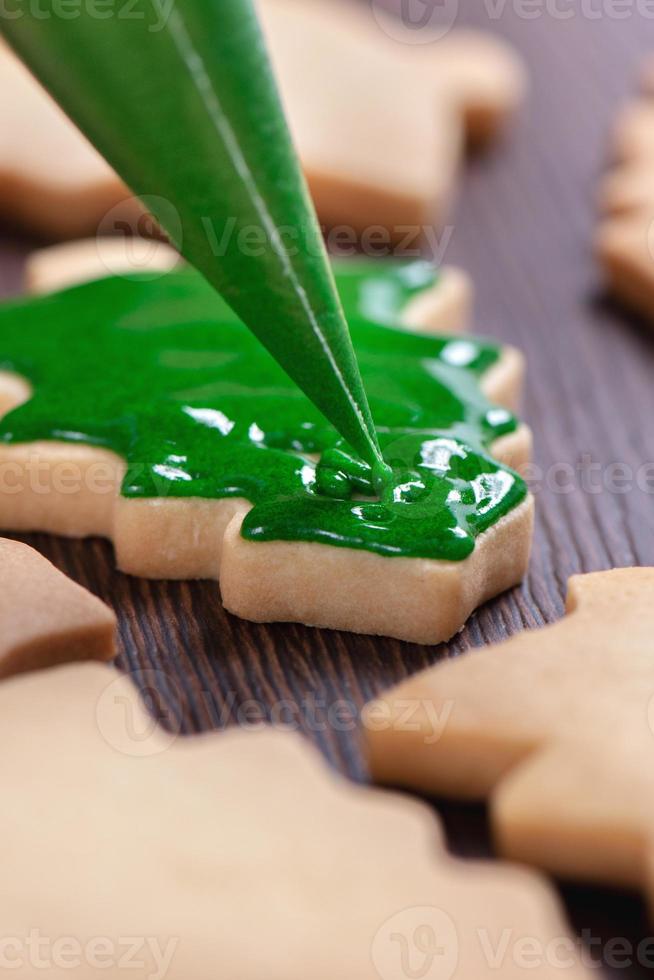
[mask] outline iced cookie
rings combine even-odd
[[[88,659],[109,660],[115,655],[115,616],[103,603],[64,575],[38,553],[24,544],[0,538],[0,678],[68,661]]]
[[[6,684],[0,691],[0,769],[4,798],[0,819],[0,917],[12,944],[2,943],[15,975],[23,980],[76,978],[114,980],[124,977],[206,980],[220,963],[221,977],[305,979],[309,963],[312,980],[406,980],[408,969],[439,980],[521,980],[527,961],[536,980],[556,980],[563,956],[569,980],[587,978],[552,890],[532,873],[497,865],[463,863],[448,857],[432,814],[420,804],[350,785],[330,773],[322,761],[294,735],[275,732],[213,734],[177,742],[152,725],[130,683],[103,667],[63,668]],[[40,966],[32,958],[36,933]]]
[[[356,261],[335,264],[335,272],[392,481],[380,488],[368,466],[351,454],[332,428],[197,273],[187,268],[160,276],[108,278],[38,299],[19,301],[0,309],[0,382],[13,390],[15,408],[0,422],[0,468],[17,467],[20,493],[0,497],[0,527],[111,537],[121,570],[146,577],[219,579],[225,608],[255,621],[297,621],[313,625],[384,634],[422,642],[440,642],[458,630],[475,606],[519,581],[528,562],[533,504],[522,479],[506,463],[519,468],[529,457],[530,436],[505,406],[515,406],[521,386],[523,361],[515,350],[473,338],[430,335],[428,328],[442,308],[439,276],[429,264]],[[64,464],[74,475],[62,494],[51,479],[48,493],[34,493],[29,476],[35,467],[54,476]]]
[[[111,276],[132,275],[142,275],[154,278],[175,268],[181,261],[179,254],[163,241],[135,236],[109,236],[64,243],[35,251],[27,258],[25,269],[25,284],[30,293],[41,294],[59,291],[81,283]],[[450,298],[449,306],[453,319],[456,314],[464,315],[467,296],[464,283],[449,285]]]
[[[654,569],[636,567],[571,578],[565,620],[545,629],[524,633],[506,642],[434,668],[407,681],[367,709],[365,727],[373,774],[380,781],[467,799],[490,798],[496,839],[502,853],[561,875],[644,889],[654,904],[654,673],[652,669]]]
[[[654,315],[654,178],[651,173],[654,163],[654,101],[650,87],[646,86],[644,95],[625,109],[620,116],[613,135],[614,166],[600,184],[599,201],[602,218],[596,237],[596,249],[608,287],[615,296],[636,310],[650,317]]]
[[[332,226],[344,225],[362,235],[385,229],[386,241],[415,249],[420,227],[442,219],[455,184],[465,133],[476,140],[494,134],[524,95],[524,69],[515,52],[491,35],[454,32],[440,42],[418,49],[390,40],[366,4],[322,4],[317,0],[264,0],[261,11],[291,125],[322,222]],[[125,187],[4,46],[0,50],[0,212],[49,236],[70,237],[95,233],[105,214],[125,202],[109,223],[119,230],[122,220],[139,214]]]
[[[39,294],[57,291],[82,283],[112,276],[139,274],[155,278],[179,265],[181,260],[177,252],[164,242],[136,237],[120,237],[116,236],[70,242],[38,250],[32,253],[26,262],[25,283],[29,292]],[[418,294],[403,311],[402,324],[418,331],[451,334],[465,332],[471,322],[474,293],[472,282],[466,271],[454,266],[444,266],[439,269],[437,287]]]

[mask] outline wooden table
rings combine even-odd
[[[356,717],[362,704],[382,689],[437,660],[556,619],[562,612],[567,577],[574,573],[635,564],[654,564],[654,498],[640,489],[618,494],[601,484],[611,464],[623,463],[633,471],[654,459],[654,338],[642,325],[602,300],[591,249],[596,181],[605,163],[607,134],[613,115],[635,84],[639,56],[654,46],[654,22],[633,11],[623,19],[583,16],[578,0],[558,0],[558,10],[573,12],[567,20],[553,15],[557,3],[543,0],[540,17],[521,18],[521,0],[461,0],[459,21],[495,30],[512,40],[528,61],[532,78],[531,100],[502,147],[468,165],[446,260],[460,263],[473,274],[478,290],[477,331],[515,343],[528,353],[530,373],[524,416],[535,432],[537,461],[544,477],[536,483],[538,518],[532,566],[525,585],[479,611],[452,644],[435,649],[294,626],[256,626],[223,613],[215,583],[171,584],[140,581],[115,573],[111,548],[102,541],[70,542],[36,534],[27,539],[67,573],[112,604],[120,617],[120,666],[133,673],[141,689],[159,691],[157,708],[166,722],[196,732],[259,718],[285,720],[315,741],[333,765],[359,781],[367,777],[356,734]],[[650,929],[639,898],[595,889],[567,887],[563,890],[575,927],[604,942],[619,936],[638,942]],[[454,850],[465,855],[490,854],[484,810],[438,803]],[[7,295],[21,291],[21,263],[31,244],[6,235],[0,242],[0,293]],[[638,978],[652,971],[636,966],[597,975]],[[586,14],[612,10],[610,0],[585,0]]]

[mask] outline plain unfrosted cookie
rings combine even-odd
[[[613,166],[600,184],[599,203],[602,219],[596,235],[596,251],[603,270],[606,283],[612,294],[632,308],[650,318],[654,315],[654,90],[648,79],[653,72],[649,63],[643,75],[643,93],[639,99],[622,110],[612,136]]]
[[[525,95],[525,74],[521,60],[503,41],[485,34],[455,31],[437,42],[425,45],[409,44],[398,38],[399,21],[393,22],[394,36],[385,31],[372,5],[320,0],[260,0],[259,6],[292,129],[321,218],[331,225],[345,223],[361,232],[371,225],[384,224],[396,242],[411,228],[443,222],[454,188],[465,137],[479,143],[495,135]]]
[[[428,116],[430,110],[424,96],[434,105],[437,98],[444,98],[453,105],[463,120],[465,137],[473,144],[479,145],[496,136],[524,100],[527,89],[527,76],[524,62],[514,48],[499,35],[445,24],[448,11],[444,9],[441,27],[435,29],[436,16],[423,16],[424,29],[404,23],[401,17],[385,11],[382,2],[351,3],[346,0],[257,0],[265,28],[270,24],[276,27],[275,16],[286,29],[289,16],[306,31],[306,38],[315,37],[314,47],[317,52],[331,47],[330,55],[334,57],[333,45],[340,45],[345,37],[353,39],[364,59],[370,52],[385,56],[388,74],[397,75],[397,85],[414,85],[413,98],[420,98]],[[358,74],[359,91],[366,89],[370,98],[371,83]],[[310,32],[310,27],[327,33],[323,42]],[[276,31],[270,33],[273,55],[276,54]],[[422,83],[422,95],[415,87],[418,78]],[[336,26],[338,35],[330,29]]]
[[[308,969],[313,980],[406,980],[408,968],[439,980],[460,980],[521,979],[527,961],[536,980],[552,980],[562,974],[557,964],[564,955],[570,980],[586,978],[552,890],[532,873],[495,865],[463,863],[448,857],[432,814],[419,804],[344,783],[295,735],[274,732],[213,734],[181,741],[154,727],[129,681],[104,668],[89,665],[52,671],[5,684],[0,692],[0,772],[4,801],[0,816],[0,916],[14,975],[24,980],[73,978],[117,980],[128,973],[136,979],[201,980],[216,974],[241,980],[304,980]],[[33,956],[36,935],[39,963]]]
[[[115,655],[115,616],[102,602],[65,576],[40,554],[22,543],[0,538],[0,678],[69,661],[90,659],[109,660]]]
[[[654,95],[654,56],[650,55],[645,61],[642,66],[640,74],[640,85],[641,91],[647,95]]]
[[[252,505],[234,493],[217,500],[201,493],[184,497],[175,492],[174,480],[193,480],[196,467],[180,473],[181,457],[172,442],[151,472],[161,490],[131,497],[121,493],[128,470],[124,459],[108,448],[107,429],[91,440],[47,441],[37,406],[32,438],[15,441],[11,434],[17,415],[7,417],[5,444],[0,447],[0,470],[16,468],[21,492],[0,499],[0,525],[15,530],[37,529],[74,536],[101,535],[113,540],[120,569],[129,573],[154,578],[213,578],[219,580],[225,608],[239,616],[257,621],[298,621],[311,625],[390,635],[417,642],[440,642],[457,631],[477,605],[518,582],[524,573],[530,552],[533,502],[526,494],[478,536],[471,555],[457,561],[411,557],[392,557],[367,550],[313,542],[277,534],[272,539],[246,540],[241,529]],[[458,272],[445,270],[430,288],[407,289],[412,298],[404,310],[405,323],[427,335],[441,324],[450,326],[467,305],[467,282]],[[517,351],[507,347],[478,379],[462,375],[468,415],[479,402],[479,382],[486,398],[513,409],[522,385],[523,361]],[[136,315],[143,318],[150,303],[161,310],[154,320],[184,308],[201,322],[206,315],[208,299],[196,288],[197,275],[189,271],[169,281],[156,270],[154,294],[138,299]],[[506,409],[488,407],[487,421],[503,433],[489,447],[497,459],[518,468],[528,460],[531,444],[529,430],[519,424],[512,432],[501,427],[510,419]],[[453,492],[494,505],[494,494],[513,493],[515,478],[507,471],[481,477],[476,469],[474,482],[454,484]],[[190,323],[173,347],[147,356],[187,370],[199,353],[179,350],[179,342],[201,343],[199,370],[208,357],[224,363],[224,353],[203,350],[208,340],[194,341]],[[107,276],[106,262],[98,261],[95,275],[88,264],[96,245],[66,246],[65,281]],[[457,366],[476,354],[473,341],[456,338],[446,343],[447,360],[429,369],[446,380],[457,376]],[[60,251],[42,254],[31,265],[30,280],[40,289],[49,289],[61,280]],[[0,399],[5,409],[30,403],[31,386],[17,374],[0,374]],[[39,467],[47,480],[64,466],[71,470],[77,481],[62,492],[51,480],[47,493],[33,492],[30,474]],[[206,426],[209,439],[212,428],[233,424],[212,403],[181,410]],[[439,432],[434,443],[434,465],[448,466],[462,451]],[[186,377],[182,385],[217,383],[216,368]],[[127,332],[120,341],[138,345],[132,350],[122,347],[122,356],[132,358],[147,335]],[[417,275],[431,281],[427,265],[406,265],[402,274],[411,283]],[[129,461],[130,484],[143,472],[143,456],[134,454]],[[360,301],[382,316],[375,290],[365,288]],[[59,408],[78,434],[86,419],[71,416],[64,400]],[[112,284],[99,310],[123,301]],[[398,277],[382,283],[381,298],[401,287]],[[61,380],[62,389],[73,392],[79,382],[72,373]],[[43,308],[52,324],[58,299],[53,295]],[[385,374],[381,388],[384,401],[393,390],[392,377]],[[70,359],[80,349],[81,339],[71,344],[64,372],[70,372]],[[91,381],[89,409],[93,411],[98,389]],[[120,247],[112,245],[112,263],[121,265]],[[82,355],[96,364],[96,345]],[[201,468],[207,453],[217,453],[208,447],[195,461]],[[156,428],[170,432],[158,414]],[[347,275],[340,272],[343,289],[349,289]],[[173,374],[171,383],[179,387],[182,375]],[[130,317],[121,313],[121,320],[129,329]],[[30,346],[29,359],[33,364],[35,352]],[[67,313],[63,324],[73,324]],[[81,306],[76,315],[87,317]]]
[[[318,0],[262,0],[260,8],[292,129],[322,222],[332,226],[344,225],[360,234],[381,225],[394,241],[415,248],[420,226],[442,221],[454,187],[466,134],[476,142],[494,135],[524,96],[525,74],[518,56],[501,40],[481,33],[455,31],[438,43],[417,47],[390,40],[366,4],[322,3]],[[139,212],[124,186],[4,46],[0,48],[0,209],[6,216],[50,236],[71,237],[95,233],[107,212],[117,229],[124,217],[135,219]]]
[[[631,309],[650,319],[654,316],[654,235],[654,210],[650,213],[646,211],[638,211],[623,217],[607,220],[600,226],[596,236],[596,250],[603,273],[605,284],[611,294]]]
[[[22,225],[48,237],[65,238],[76,237],[97,229],[104,216],[117,205],[123,205],[114,215],[129,221],[140,212],[125,187],[97,152],[80,133],[5,44],[0,41],[0,215],[10,222]]]
[[[574,577],[570,580],[566,617],[558,624],[522,634],[506,642],[431,669],[412,678],[366,709],[365,728],[373,774],[379,781],[466,799],[490,799],[496,839],[501,853],[561,875],[644,889],[654,908],[654,603],[654,568],[631,568]]]

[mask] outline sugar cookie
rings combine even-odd
[[[69,242],[34,251],[27,259],[25,277],[26,289],[33,294],[54,292],[82,283],[115,275],[147,274],[155,278],[161,273],[171,271],[181,260],[177,252],[164,242],[136,237],[121,237],[115,236]],[[439,269],[438,287],[414,298],[403,311],[402,324],[418,331],[454,334],[467,330],[471,322],[474,297],[473,284],[468,274],[460,268],[446,265]]]
[[[630,568],[573,577],[569,584],[566,618],[556,625],[522,634],[506,642],[435,667],[405,682],[366,710],[366,731],[373,773],[379,781],[470,799],[490,798],[496,839],[501,853],[565,876],[644,889],[654,904],[654,782],[650,761],[654,754],[654,676],[652,668],[654,569]]]
[[[312,47],[317,53],[329,49],[331,59],[346,37],[355,40],[360,60],[371,54],[383,54],[389,75],[398,75],[397,84],[407,85],[405,101],[409,101],[409,85],[414,84],[412,99],[423,99],[425,89],[433,105],[438,97],[444,97],[453,104],[463,120],[465,136],[471,144],[482,144],[495,137],[524,100],[527,89],[527,75],[524,62],[514,48],[497,34],[454,27],[436,33],[428,43],[416,43],[416,30],[405,25],[400,18],[392,14],[385,16],[381,2],[351,3],[346,0],[258,0],[264,26],[269,29],[273,57],[277,54],[277,36],[284,28],[289,35],[288,18],[292,18],[299,30],[306,30],[306,40],[312,39]],[[363,115],[371,100],[371,90],[380,80],[375,76],[374,85],[360,73],[356,75],[359,91],[367,96],[360,109]],[[420,77],[423,90],[422,94],[415,90],[415,83]],[[288,62],[298,58],[297,52],[289,52]],[[282,75],[282,91],[290,91]],[[323,40],[310,32],[324,32]]]
[[[646,98],[641,98],[624,107],[615,126],[613,134],[613,153],[615,160],[619,163],[627,163],[645,160],[654,154],[654,105]]]
[[[256,621],[293,621],[428,642],[442,641],[458,630],[475,606],[519,581],[528,562],[533,506],[523,481],[505,465],[521,466],[529,458],[530,436],[504,406],[516,404],[524,369],[518,352],[469,337],[432,336],[429,329],[452,311],[452,287],[444,304],[441,279],[428,264],[360,261],[337,263],[335,271],[387,459],[394,468],[393,481],[378,499],[367,465],[351,457],[336,434],[196,272],[189,268],[156,277],[110,278],[0,309],[0,364],[16,395],[15,408],[0,422],[0,480],[8,467],[17,477],[20,492],[0,496],[0,526],[80,536],[97,534],[112,538],[121,570],[148,577],[219,579],[226,609]],[[54,479],[65,465],[77,480],[60,493]],[[34,490],[35,469],[48,488]],[[404,314],[415,327],[401,329]]]
[[[52,564],[30,547],[15,541],[0,539],[0,678],[68,661],[88,659],[109,660],[115,655],[115,616],[103,603],[57,570]]]
[[[613,137],[614,165],[600,185],[599,202],[602,218],[596,237],[596,250],[606,283],[612,294],[637,311],[649,317],[654,316],[654,179],[651,174],[654,163],[654,100],[645,72],[643,77],[645,95],[624,109],[615,128]]]
[[[105,277],[136,274],[154,277],[171,270],[181,262],[180,256],[174,249],[162,241],[137,237],[105,237],[68,242],[33,251],[26,261],[25,282],[28,291],[34,295],[59,291],[86,282]],[[465,284],[449,286],[450,297],[448,309],[454,321],[457,314],[464,315],[466,298],[464,291]]]
[[[605,283],[612,295],[636,311],[648,317],[654,316],[654,243],[654,209],[651,215],[644,211],[605,221],[598,231],[596,241],[597,254],[603,270]]]
[[[524,97],[525,71],[517,54],[499,39],[471,31],[455,31],[436,43],[416,46],[403,43],[385,33],[371,5],[319,0],[261,0],[259,5],[291,125],[320,216],[329,225],[347,224],[360,232],[381,223],[398,243],[410,230],[442,223],[453,194],[465,137],[478,144],[494,136]]]
[[[120,203],[125,203],[116,216],[131,221],[140,211],[126,189],[106,163],[6,46],[0,42],[0,216],[49,237],[68,238],[95,231],[106,213]]]
[[[350,785],[334,775],[297,736],[273,731],[214,734],[176,741],[152,724],[128,680],[96,665],[62,668],[7,683],[0,691],[0,772],[5,800],[0,817],[0,915],[15,976],[32,980],[47,972],[48,979],[120,980],[131,950],[131,977],[206,980],[220,963],[220,975],[247,980],[305,978],[309,963],[312,980],[406,980],[408,965],[440,980],[481,980],[501,975],[504,980],[521,980],[527,961],[536,980],[553,980],[560,975],[559,957],[564,955],[570,980],[587,978],[552,890],[534,873],[502,866],[457,861],[447,855],[433,814],[418,803]],[[32,956],[36,934],[40,968]]]
[[[641,68],[640,77],[640,88],[643,93],[647,95],[654,95],[654,58],[650,55],[645,61]]]
[[[389,243],[416,246],[421,227],[443,221],[455,184],[465,134],[476,141],[493,136],[523,97],[525,72],[519,57],[499,39],[480,33],[456,31],[438,43],[417,50],[390,40],[365,5],[330,3],[328,7],[315,0],[261,0],[261,12],[290,121],[321,220],[330,227],[346,226],[360,237],[381,226]],[[117,231],[124,220],[137,222],[140,210],[119,180],[4,45],[0,46],[0,213],[45,235],[66,238],[96,233],[104,216],[111,211]]]

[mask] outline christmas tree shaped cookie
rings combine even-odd
[[[434,336],[402,327],[403,315],[427,325],[440,302],[438,274],[426,263],[378,263],[362,261],[337,265],[336,276],[392,480],[382,487],[247,330],[195,272],[187,268],[164,275],[104,279],[40,298],[9,303],[0,312],[0,391],[15,405],[0,422],[0,473],[14,481],[15,493],[0,496],[0,526],[82,536],[98,533],[114,540],[119,566],[129,573],[155,577],[219,579],[225,607],[241,616],[261,621],[291,620],[435,643],[454,634],[479,602],[518,582],[524,572],[529,552],[532,504],[523,480],[505,463],[518,467],[529,455],[529,435],[505,406],[515,404],[523,367],[517,352],[482,340]]]
[[[88,665],[59,669],[9,682],[0,689],[0,772],[5,800],[0,815],[1,856],[0,917],[4,923],[3,952],[21,980],[47,975],[50,980],[120,980],[127,975],[140,979],[205,980],[210,977],[299,980],[403,980],[418,973],[429,980],[521,980],[527,965],[534,980],[557,980],[563,956],[568,980],[587,978],[552,890],[535,875],[518,869],[456,861],[447,855],[432,813],[416,803],[350,785],[334,776],[298,737],[274,731],[207,735],[177,742],[147,717],[130,683],[104,667]]]
[[[366,729],[373,773],[380,781],[468,799],[490,798],[497,842],[503,854],[566,876],[644,889],[652,906],[654,899],[654,656],[654,568],[630,568],[571,578],[565,619],[559,623],[436,667],[409,680],[366,709]]]

